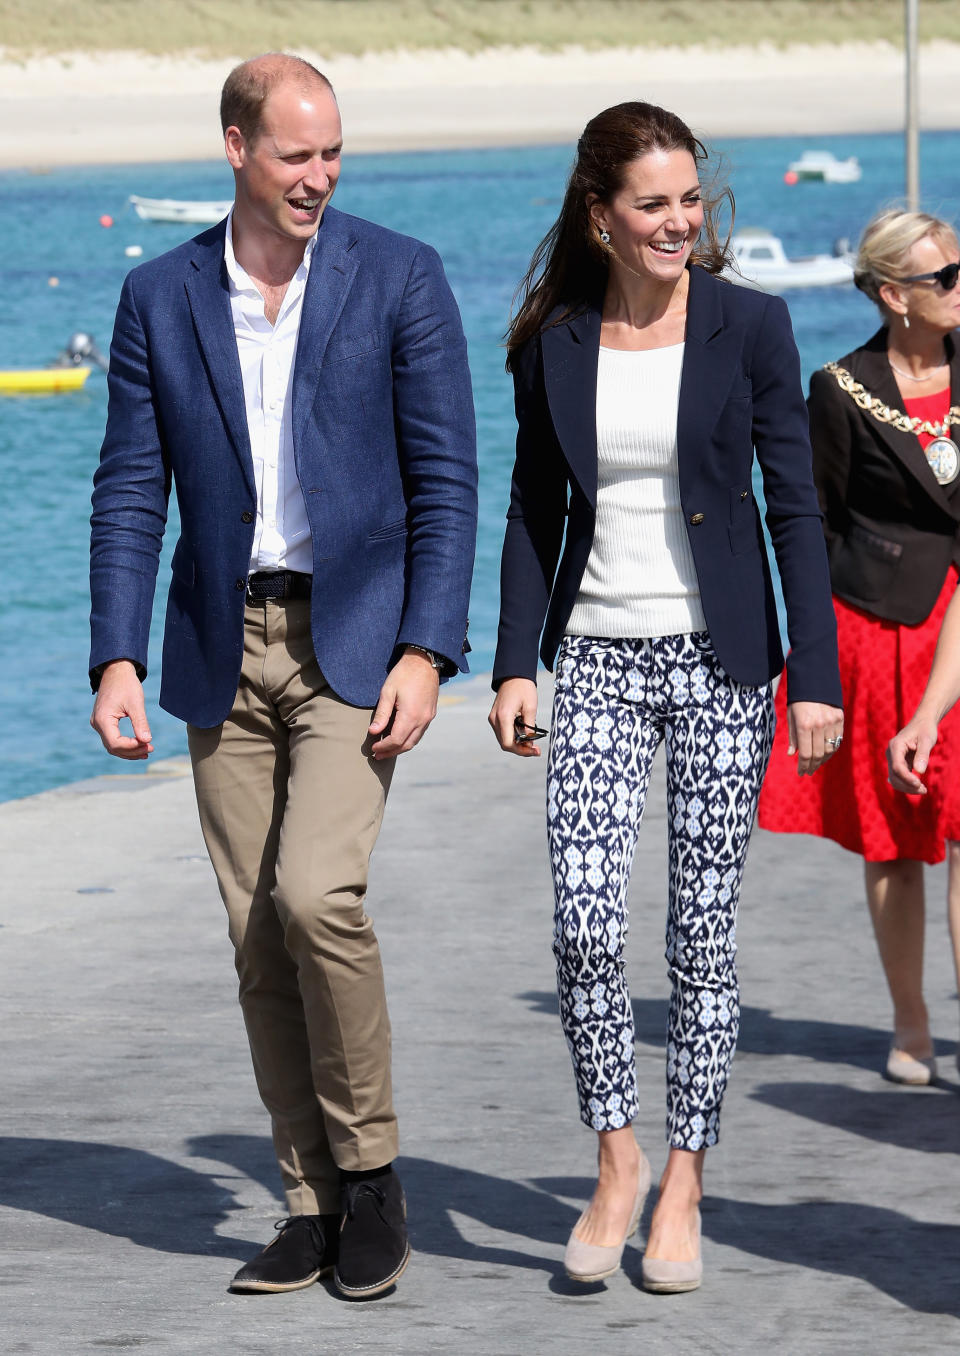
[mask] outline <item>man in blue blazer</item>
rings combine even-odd
[[[202,828],[227,909],[255,1074],[269,1114],[289,1212],[275,1239],[234,1277],[233,1289],[277,1291],[304,1287],[329,1270],[345,1295],[364,1299],[393,1286],[409,1260],[402,1189],[391,1167],[398,1145],[390,1076],[390,1035],[377,942],[364,908],[367,872],[396,756],[416,745],[435,714],[439,679],[466,669],[466,616],[476,531],[475,429],[465,343],[455,303],[432,248],[328,207],[340,171],[341,125],[334,93],[323,74],[296,58],[271,53],[235,68],[224,86],[220,111],[237,197],[227,221],[129,274],[120,299],[111,355],[108,423],[93,498],[91,564],[93,725],[112,755],[141,760],[153,751],[141,684],[169,489],[175,484],[181,519],[167,606],[160,702],[187,723]]]

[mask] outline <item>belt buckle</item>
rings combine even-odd
[[[274,574],[264,571],[255,571],[248,579],[245,597],[247,601],[257,604],[261,604],[279,595],[271,591],[260,593],[252,592],[251,585],[254,581],[265,584],[272,579],[279,577],[280,571]],[[284,579],[284,590],[287,586],[287,580]],[[256,575],[260,575],[261,579],[256,579]]]

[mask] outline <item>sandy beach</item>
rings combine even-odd
[[[320,52],[301,51],[332,79],[341,103],[348,149],[356,151],[571,142],[593,112],[623,99],[642,98],[671,107],[705,138],[752,135],[813,135],[893,130],[903,126],[904,55],[889,44],[878,42],[837,46],[695,48],[626,48],[545,52],[529,48],[489,49],[476,54],[448,50],[372,54],[326,60]],[[217,159],[222,154],[217,109],[220,85],[234,62],[149,56],[120,52],[105,57],[77,54],[18,61],[0,59],[0,168],[48,168],[56,165]],[[922,46],[920,60],[921,125],[926,129],[960,128],[960,81],[943,77],[960,69],[960,43],[934,42]]]

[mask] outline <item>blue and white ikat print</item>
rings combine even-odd
[[[632,1011],[624,973],[627,889],[654,756],[662,741],[666,750],[669,875],[666,956],[672,986],[667,1035],[667,1138],[671,1146],[696,1150],[717,1142],[720,1108],[738,1033],[739,1009],[735,959],[735,920],[743,868],[758,796],[771,748],[774,718],[769,687],[755,688],[734,682],[719,665],[706,632],[641,640],[565,639],[558,657],[552,733],[547,772],[547,819],[555,894],[554,942],[562,1023],[573,1061],[583,1121],[598,1131],[630,1124],[638,1112]]]

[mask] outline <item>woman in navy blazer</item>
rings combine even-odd
[[[597,1281],[618,1268],[625,1239],[637,1228],[651,1170],[630,1129],[638,1110],[630,1001],[622,975],[627,884],[654,751],[666,742],[670,875],[666,952],[673,985],[667,1051],[669,1153],[643,1262],[644,1285],[654,1291],[690,1290],[700,1284],[699,1211],[704,1151],[717,1140],[719,1111],[736,1037],[738,1013],[733,933],[741,873],[772,734],[771,680],[783,667],[774,593],[751,476],[755,450],[763,476],[766,516],[783,585],[791,647],[787,670],[790,732],[800,774],[812,773],[841,741],[842,718],[834,617],[796,348],[784,302],[716,278],[728,259],[716,236],[715,205],[703,203],[697,170],[707,153],[678,117],[647,104],[630,102],[602,112],[585,129],[560,216],[534,256],[507,340],[519,428],[501,578],[502,598],[491,723],[505,751],[536,756],[537,656],[557,671],[548,770],[548,824],[556,903],[554,943],[562,1021],[574,1064],[583,1121],[598,1132],[598,1187],[568,1241],[565,1264],[574,1280]]]

